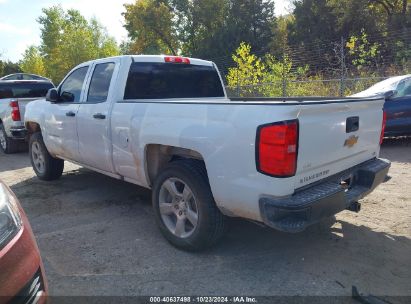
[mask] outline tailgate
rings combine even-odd
[[[17,99],[19,107],[20,115],[22,122],[24,119],[25,109],[27,104],[32,101],[39,99],[41,97],[38,97],[34,98],[19,98]]]
[[[361,163],[378,156],[380,147],[379,143],[381,134],[384,100],[369,99],[362,101],[349,101],[342,103],[324,103],[313,105],[308,103],[301,106],[298,116],[299,124],[299,140],[297,166],[297,170],[295,178],[295,189],[299,188],[350,168]]]

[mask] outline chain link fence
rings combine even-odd
[[[320,41],[301,46],[285,46],[268,53],[250,53],[263,62],[275,62],[274,68],[267,65],[263,75],[259,75],[252,64],[244,69],[243,63],[236,62],[233,58],[211,58],[218,66],[222,75],[229,97],[265,97],[320,96],[347,96],[364,90],[376,83],[390,77],[411,73],[411,29],[404,29],[400,31],[388,33],[387,32],[372,36],[362,36],[354,38],[343,37],[338,41]]]

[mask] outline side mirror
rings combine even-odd
[[[391,90],[384,93],[384,95],[385,99],[387,100],[393,97],[397,94],[397,91],[395,90]]]
[[[59,96],[57,90],[54,88],[50,88],[52,89],[49,89],[46,95],[46,101],[53,102],[58,102],[59,100]]]

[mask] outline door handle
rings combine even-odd
[[[105,119],[106,117],[107,116],[101,113],[97,113],[93,115],[93,118],[98,119]]]
[[[73,111],[69,111],[68,113],[67,111],[65,115],[69,117],[74,117],[76,115]]]

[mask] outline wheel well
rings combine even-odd
[[[148,181],[149,185],[151,186],[161,169],[165,166],[170,162],[181,159],[194,159],[202,161],[204,164],[204,160],[201,154],[194,150],[179,147],[171,146],[156,144],[151,144],[146,146],[145,156],[146,162],[146,169]]]
[[[25,124],[26,128],[28,131],[29,135],[30,135],[36,132],[41,132],[41,129],[39,124],[34,122],[26,122]]]

